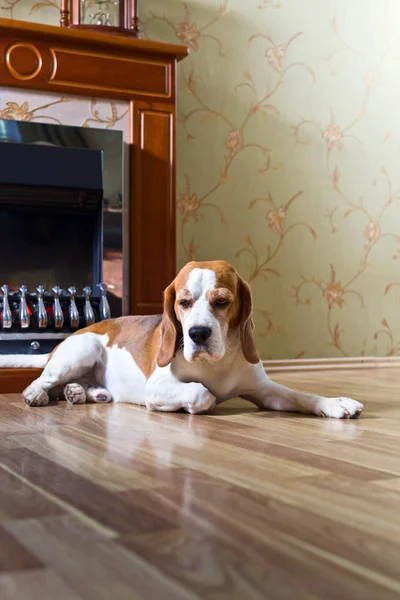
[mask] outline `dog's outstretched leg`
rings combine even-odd
[[[344,397],[329,398],[313,394],[295,391],[272,381],[268,378],[261,363],[250,367],[252,373],[248,379],[249,391],[246,393],[239,393],[242,397],[252,402],[261,408],[273,410],[314,414],[321,417],[340,418],[357,418],[361,413],[363,409],[363,405],[359,402],[350,398]]]

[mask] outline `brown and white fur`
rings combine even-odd
[[[345,397],[330,398],[295,391],[273,382],[267,377],[253,340],[252,301],[250,288],[231,265],[223,261],[189,262],[165,291],[163,316],[128,316],[101,322],[77,332],[65,340],[49,355],[38,357],[9,356],[0,358],[0,366],[16,367],[45,366],[42,374],[22,394],[29,406],[47,405],[50,393],[62,385],[66,399],[74,403],[81,403],[87,400],[98,402],[128,402],[144,405],[150,410],[173,411],[183,409],[192,414],[205,412],[226,399],[239,396],[264,409],[300,412],[324,417],[343,418],[357,417],[363,409],[363,404]]]

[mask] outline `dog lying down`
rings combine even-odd
[[[50,355],[32,356],[0,356],[0,367],[44,367],[42,374],[23,393],[24,401],[31,406],[45,405],[62,387],[65,398],[72,403],[97,402],[128,402],[144,405],[150,410],[173,411],[183,409],[192,414],[205,412],[224,400],[239,396],[266,410],[292,411],[334,418],[356,418],[364,410],[361,403],[346,397],[330,398],[294,391],[271,381],[266,374],[256,349],[253,337],[252,300],[250,288],[231,265],[223,261],[189,262],[165,291],[163,316],[129,316],[100,322],[76,332],[60,344]]]

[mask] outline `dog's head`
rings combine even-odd
[[[226,354],[228,333],[237,330],[237,338],[240,344],[244,358],[249,362],[255,364],[260,360],[253,340],[252,299],[250,288],[231,265],[224,261],[213,261],[211,262],[190,262],[184,267],[166,290],[164,296],[164,310],[162,324],[162,339],[157,361],[159,366],[166,366],[172,361],[179,345],[183,343],[183,356],[189,363],[197,360],[218,361]]]

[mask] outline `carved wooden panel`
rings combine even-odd
[[[95,89],[97,94],[99,88],[108,95],[117,94],[119,98],[133,95],[157,96],[171,98],[171,64],[165,61],[156,62],[147,60],[124,58],[117,56],[94,53],[85,53],[57,48],[51,48],[52,62],[52,71],[49,81],[50,85],[59,88],[67,86],[89,90]]]
[[[131,113],[133,124],[133,151],[131,159],[133,179],[132,183],[131,222],[132,239],[130,260],[132,275],[130,296],[133,300],[135,313],[145,314],[162,312],[162,298],[159,291],[160,283],[163,282],[163,289],[171,282],[175,275],[175,195],[174,172],[174,105],[168,107],[153,103],[133,102]]]

